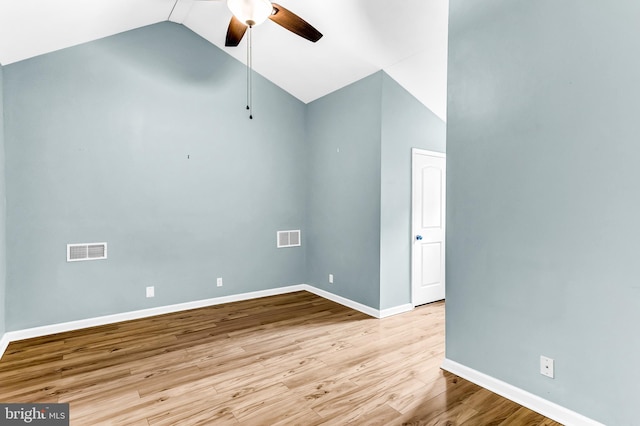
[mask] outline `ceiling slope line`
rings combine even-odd
[[[170,21],[172,15],[179,0],[175,0],[175,1],[167,18],[167,21]]]
[[[185,20],[191,12],[191,8],[192,9],[195,2],[194,0],[176,0],[167,19],[169,21],[180,24],[184,24]]]

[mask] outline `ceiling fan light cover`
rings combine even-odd
[[[228,7],[235,17],[242,22],[250,26],[258,25],[266,20],[272,14],[273,6],[269,0],[227,0]]]

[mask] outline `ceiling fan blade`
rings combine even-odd
[[[238,46],[244,35],[248,27],[239,20],[234,16],[232,16],[226,35],[225,46],[230,47],[234,47]]]
[[[315,42],[319,40],[323,35],[311,25],[295,14],[275,3],[272,3],[273,7],[273,12],[268,18],[292,32],[310,41]]]

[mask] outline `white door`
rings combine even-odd
[[[413,148],[412,153],[412,277],[412,302],[414,306],[445,299],[445,212],[446,180],[446,159],[445,154]]]

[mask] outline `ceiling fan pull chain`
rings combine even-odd
[[[246,109],[250,111],[249,101],[250,103],[249,96],[249,80],[250,76],[249,72],[250,58],[250,51],[249,40],[247,40],[246,59]],[[247,38],[249,37],[248,35]]]
[[[253,87],[252,42],[252,27],[261,23],[268,19],[290,31],[312,42],[316,42],[323,36],[320,32],[297,15],[279,5],[268,0],[227,0],[227,5],[232,13],[225,40],[225,47],[237,47],[245,36],[248,28],[247,43],[246,75],[247,81],[247,103],[246,108],[249,112],[249,118],[253,120],[253,101],[252,97]],[[179,0],[175,0],[174,8]]]
[[[248,42],[249,54],[249,85],[248,94],[249,100],[248,105],[250,114],[248,118],[253,119],[252,113],[253,111],[252,105],[253,77],[252,53],[252,26],[249,26]]]

